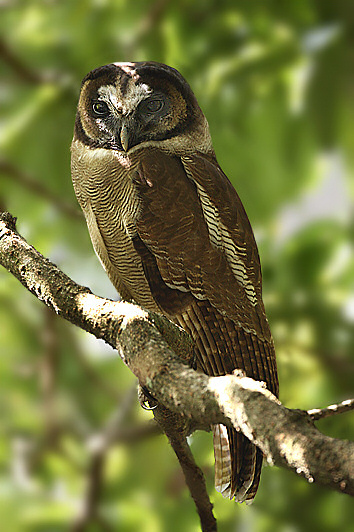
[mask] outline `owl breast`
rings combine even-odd
[[[113,284],[123,299],[135,301],[149,310],[159,311],[153,298],[143,270],[142,262],[134,247],[132,240],[136,234],[136,223],[140,208],[140,200],[131,178],[136,165],[132,160],[118,152],[102,149],[88,150],[82,148],[82,144],[73,141],[72,148],[72,174],[74,186],[77,197],[86,219],[91,239],[96,253]]]

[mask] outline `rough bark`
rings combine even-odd
[[[304,476],[307,480],[354,496],[354,442],[344,441],[328,437],[319,432],[314,425],[311,415],[302,411],[286,409],[262,384],[237,373],[219,377],[211,377],[195,372],[188,364],[192,357],[193,349],[188,335],[166,319],[132,304],[112,301],[95,296],[89,289],[78,285],[32,247],[16,232],[14,218],[6,213],[0,216],[0,263],[40,300],[62,317],[105,341],[118,351],[122,359],[136,376],[143,387],[165,408],[180,415],[188,431],[199,429],[209,430],[211,424],[220,422],[240,430],[263,451],[269,463],[289,469]],[[353,407],[353,401],[348,401],[346,410]]]

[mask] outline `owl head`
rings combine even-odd
[[[171,153],[182,154],[199,152],[207,154],[213,153],[208,124],[189,85],[178,71],[164,64],[153,62],[138,62],[134,63],[113,63],[94,69],[85,76],[82,83],[75,125],[74,139],[79,140],[89,148],[102,148],[127,153],[150,145]]]

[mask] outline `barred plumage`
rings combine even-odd
[[[94,70],[83,79],[72,146],[72,174],[75,191],[86,218],[94,248],[111,280],[124,299],[133,300],[147,308],[164,314],[187,330],[195,342],[198,370],[215,376],[231,373],[238,367],[250,377],[263,381],[274,394],[278,389],[274,347],[263,305],[261,271],[257,248],[248,219],[238,195],[218,164],[212,146],[207,122],[189,86],[179,73],[170,67],[155,63],[116,63]],[[215,486],[222,494],[240,502],[253,500],[258,487],[263,455],[246,437],[232,429],[219,425],[213,427],[215,462]]]

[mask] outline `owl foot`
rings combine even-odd
[[[156,400],[149,392],[146,388],[139,385],[138,388],[138,397],[140,405],[143,409],[148,410],[153,410],[158,406],[158,402]]]

